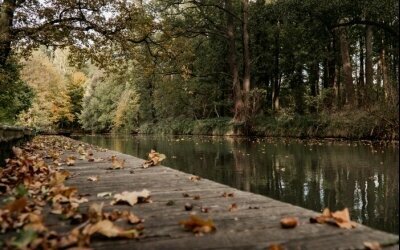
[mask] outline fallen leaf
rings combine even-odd
[[[200,200],[200,195],[197,195],[193,196],[193,199],[196,200]]]
[[[111,202],[111,206],[112,205],[119,203],[127,203],[132,206],[137,203],[140,202],[148,202],[150,197],[150,193],[148,190],[144,189],[140,192],[135,192],[137,191],[131,192],[125,191],[119,194],[115,194],[114,196],[114,200]]]
[[[310,218],[310,223],[320,223],[318,224],[326,223],[335,225],[341,228],[351,229],[352,228],[356,227],[356,223],[352,221],[351,221],[349,212],[348,208],[346,208],[342,210],[334,212],[332,212],[327,208],[325,208],[322,214],[322,215],[315,217]]]
[[[193,209],[193,205],[189,203],[185,203],[185,207],[184,205],[186,211],[191,211]]]
[[[298,223],[298,218],[296,217],[285,217],[280,220],[281,227],[286,229],[291,228],[293,228],[297,226],[299,222]]]
[[[24,209],[28,204],[27,199],[24,197],[17,199],[11,202],[6,205],[5,205],[4,209],[6,209],[10,211],[10,213],[19,212],[23,211]]]
[[[201,207],[200,211],[203,213],[208,213],[209,212],[209,208],[207,207]]]
[[[183,226],[185,230],[191,231],[194,233],[198,234],[199,233],[209,233],[216,230],[216,228],[212,220],[211,219],[207,220],[204,220],[199,217],[192,215],[191,215],[188,220],[184,220],[179,222],[179,224]]]
[[[236,203],[234,203],[230,205],[228,209],[229,213],[230,212],[237,210],[238,208]]]
[[[21,148],[13,146],[12,149],[13,152],[16,157],[19,158],[23,155],[23,152]]]
[[[269,245],[267,249],[270,250],[283,250],[284,249],[282,245],[278,244],[273,244]]]
[[[93,235],[94,233],[98,233],[110,238],[116,237],[131,238],[135,238],[139,237],[140,233],[137,229],[132,229],[126,230],[115,225],[110,221],[108,220],[102,220],[93,225],[87,229],[86,233],[89,235]]]
[[[112,192],[100,192],[102,193],[98,193],[97,196],[98,197],[111,197],[112,196]]]
[[[147,168],[152,166],[156,166],[160,164],[166,157],[164,154],[161,154],[152,149],[149,154],[149,156],[148,154],[149,160],[145,161],[142,165],[143,168]]]
[[[189,180],[193,181],[197,181],[201,180],[201,177],[197,176],[191,176],[190,175]]]
[[[225,191],[222,195],[222,197],[226,197],[224,198],[229,197],[234,197],[234,193],[227,193]]]
[[[373,241],[369,242],[363,242],[363,243],[365,247],[365,249],[370,250],[380,250],[382,249],[380,243],[376,241]]]
[[[91,223],[95,223],[101,220],[102,220],[103,215],[102,211],[103,209],[104,203],[96,204],[98,203],[92,203],[88,209],[88,212],[89,220]]]
[[[72,156],[69,156],[66,160],[66,165],[69,166],[73,166],[75,163],[76,157]]]
[[[169,200],[166,204],[167,206],[171,206],[175,204],[176,203],[172,200]]]
[[[99,177],[97,176],[89,176],[87,179],[87,180],[95,182],[99,180]]]
[[[115,158],[115,159],[112,160],[112,168],[110,169],[123,169],[125,164],[125,159],[121,160]]]

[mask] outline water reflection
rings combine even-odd
[[[150,149],[154,149],[167,155],[164,165],[210,179],[244,190],[261,194],[320,212],[325,206],[333,209],[350,208],[352,219],[375,228],[398,234],[399,230],[399,166],[398,146],[377,147],[360,143],[334,142],[309,142],[277,140],[257,139],[253,140],[243,139],[229,139],[205,137],[176,137],[172,138],[144,136],[130,137],[104,136],[86,136],[79,138],[87,142],[143,158],[146,158]]]

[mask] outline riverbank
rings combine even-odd
[[[391,141],[399,139],[398,126],[398,120],[390,120],[382,117],[375,113],[359,111],[361,112],[345,112],[328,114],[312,115],[293,115],[283,114],[275,116],[263,116],[255,118],[250,129],[249,135],[264,137],[282,137],[305,138],[331,138],[357,140],[386,140]],[[142,134],[184,135],[217,135],[221,136],[226,135],[240,135],[241,125],[232,123],[232,118],[228,117],[199,120],[177,119],[168,119],[155,123],[148,123],[141,125],[136,132]]]

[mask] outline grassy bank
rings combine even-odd
[[[250,134],[258,136],[310,138],[334,138],[357,139],[388,140],[398,140],[399,136],[398,125],[398,119],[390,119],[377,113],[361,111],[355,112],[325,113],[319,115],[294,115],[282,114],[275,116],[265,116],[257,117],[252,123]],[[146,123],[140,127],[138,132],[144,134],[172,134],[177,135],[181,134],[190,135],[237,135],[236,131],[240,131],[240,125],[234,124],[231,118],[220,118],[201,120],[180,120],[174,119],[161,121],[155,124]]]

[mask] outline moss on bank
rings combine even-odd
[[[382,118],[378,115],[370,112],[356,111],[358,112],[345,112],[328,114],[312,115],[294,115],[282,114],[278,116],[267,116],[257,117],[253,122],[251,128],[250,135],[260,136],[281,137],[314,138],[330,138],[363,139],[398,140],[398,120],[393,121]],[[240,125],[232,123],[232,119],[228,117],[202,120],[181,120],[173,119],[161,121],[155,124],[148,123],[144,124],[139,128],[138,132],[144,134],[203,135],[237,135],[236,131],[240,131]]]

